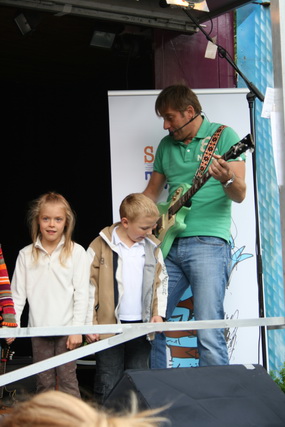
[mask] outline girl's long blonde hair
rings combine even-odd
[[[49,192],[42,195],[38,198],[34,200],[31,204],[28,212],[27,219],[30,231],[31,238],[33,243],[33,255],[36,263],[38,259],[39,251],[35,246],[36,241],[39,235],[40,237],[39,218],[40,212],[44,205],[48,203],[59,204],[64,208],[66,216],[66,222],[64,232],[65,240],[60,256],[60,262],[64,265],[65,261],[70,255],[73,247],[72,234],[74,230],[76,218],[75,213],[68,202],[61,194],[54,192]]]

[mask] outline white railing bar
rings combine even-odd
[[[285,317],[270,317],[272,318],[242,319],[231,319],[199,321],[152,323],[130,324],[79,326],[54,328],[52,327],[28,328],[8,328],[0,329],[0,338],[11,337],[55,336],[62,335],[100,333],[117,333],[118,335],[112,337],[101,341],[83,346],[79,348],[28,366],[0,375],[0,386],[2,386],[63,364],[71,361],[76,360],[94,353],[149,333],[164,331],[187,330],[222,328],[226,328],[266,326],[272,329],[281,327],[285,328]]]
[[[155,323],[136,323],[135,328],[139,330],[143,329],[145,331],[141,335],[149,333],[162,331],[189,330],[224,328],[249,327],[256,326],[265,326],[270,327],[270,329],[285,327],[285,317],[269,317],[267,318],[233,319],[208,320],[198,321],[186,321]],[[97,333],[101,334],[112,333],[121,333],[127,329],[134,327],[134,324],[118,324],[110,325],[71,326],[57,327],[38,327],[16,328],[0,328],[0,338],[4,338],[13,337],[17,338],[45,336],[58,336],[76,334],[88,334]]]

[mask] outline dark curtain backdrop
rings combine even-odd
[[[77,215],[74,239],[86,248],[104,226],[112,223],[111,181],[109,140],[108,90],[153,89],[153,65],[151,41],[148,36],[127,33],[119,36],[112,49],[98,49],[88,45],[95,25],[93,20],[81,18],[44,16],[35,31],[24,36],[19,31],[13,19],[17,11],[12,8],[0,8],[0,63],[1,141],[1,214],[0,241],[11,280],[18,251],[31,242],[25,219],[29,202],[43,193],[52,190],[62,193],[71,204]],[[29,340],[17,339],[13,345],[17,356],[30,353]],[[22,326],[26,326],[27,312],[26,307]]]

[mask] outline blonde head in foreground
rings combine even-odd
[[[32,426],[37,427],[156,427],[160,425],[160,422],[166,421],[165,418],[157,416],[158,410],[149,410],[141,412],[137,412],[137,404],[134,395],[131,404],[131,409],[126,413],[119,415],[105,412],[103,408],[95,408],[81,400],[62,392],[53,390],[39,394],[26,401],[19,403],[13,408],[12,412],[5,416],[0,424],[1,427],[28,427]]]

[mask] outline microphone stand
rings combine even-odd
[[[250,119],[250,132],[252,136],[253,142],[255,145],[255,122],[254,115],[255,99],[258,98],[262,103],[264,100],[264,96],[256,87],[253,83],[248,80],[240,70],[225,49],[215,43],[196,19],[190,12],[189,10],[184,8],[184,11],[191,20],[200,30],[205,36],[207,40],[217,46],[219,56],[227,60],[230,65],[231,65],[244,81],[249,90],[247,97]],[[258,289],[259,307],[259,317],[264,317],[264,307],[263,284],[263,273],[259,224],[259,216],[256,175],[256,160],[255,151],[254,149],[252,155],[253,173],[254,201],[256,224],[256,254],[257,276]],[[267,367],[266,348],[265,344],[266,340],[265,326],[261,327],[263,365],[266,370]]]

